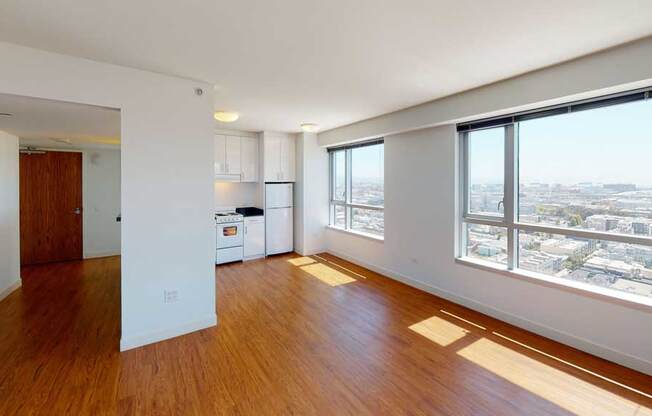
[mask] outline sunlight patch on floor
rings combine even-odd
[[[408,328],[442,346],[447,346],[465,336],[469,331],[438,317],[434,316],[412,325]]]
[[[320,263],[314,263],[306,265],[300,267],[301,269],[325,283],[333,287],[355,282],[355,279],[324,264]]]
[[[347,268],[337,263],[317,255],[313,255],[320,260],[333,265],[349,273],[361,278],[366,279],[367,277],[361,274]]]
[[[294,258],[287,260],[290,263],[295,266],[303,266],[309,264],[315,263],[317,262],[313,259],[309,257],[297,257],[299,258]]]
[[[506,340],[550,358],[579,370],[608,382],[646,397],[652,400],[652,395],[633,388],[629,386],[594,372],[570,362],[557,357],[518,341],[494,331],[493,334]],[[649,413],[644,413],[647,414],[652,415],[652,409]]]
[[[439,311],[454,318],[459,320],[476,327],[483,330],[487,330],[486,329],[485,327],[468,320],[463,318],[459,316],[442,309]]]
[[[540,362],[485,338],[483,338],[458,351],[459,355],[516,385],[562,408],[579,416],[621,416],[647,415],[651,410],[564,372]]]

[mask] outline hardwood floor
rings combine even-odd
[[[23,271],[23,286],[0,303],[0,414],[85,415],[123,414],[128,415],[349,415],[652,415],[652,378],[545,339],[417,290],[328,255],[304,258],[292,254],[219,267],[217,277],[218,327],[119,354],[118,348],[120,333],[119,257],[27,267]]]

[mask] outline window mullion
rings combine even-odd
[[[330,171],[329,180],[329,225],[335,225],[335,208],[333,203],[334,199],[335,192],[334,191],[335,177],[336,172],[335,167],[335,152],[329,152],[329,173]]]
[[[507,265],[510,270],[518,267],[518,238],[517,231],[514,226],[516,217],[517,199],[518,195],[517,186],[517,158],[516,143],[517,141],[514,123],[505,127],[505,131],[504,186],[504,217],[507,228],[507,248],[508,258]]]
[[[469,134],[465,132],[462,136],[462,167],[460,173],[462,177],[462,203],[461,207],[463,216],[469,213],[469,201],[470,197],[469,180],[470,173],[469,154]]]
[[[351,229],[352,219],[352,209],[350,205],[352,200],[351,196],[352,192],[352,149],[346,149],[345,154],[345,202],[346,206],[345,211],[345,229]]]

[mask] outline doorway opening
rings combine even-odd
[[[18,271],[9,274],[19,274],[22,282],[22,302],[36,310],[45,302],[41,316],[46,318],[50,311],[56,311],[60,319],[66,315],[72,320],[81,318],[80,314],[87,306],[83,302],[94,302],[88,294],[103,279],[103,287],[97,286],[98,296],[107,301],[102,313],[116,323],[107,337],[115,347],[119,339],[120,300],[121,208],[121,179],[120,110],[80,104],[5,94],[0,94],[0,120],[1,158],[8,168],[2,170],[3,182],[16,188],[10,198],[0,201],[2,212],[14,211],[16,215],[7,215],[2,218],[2,225],[16,235],[16,248],[10,256]]]
[[[120,110],[79,104],[0,94],[0,110],[12,115],[0,121],[0,129],[19,138],[20,154],[19,158],[20,262],[22,266],[120,255],[120,223],[121,219],[120,186]]]

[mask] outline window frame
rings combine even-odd
[[[366,142],[345,146],[341,146],[328,149],[329,157],[329,227],[342,231],[363,235],[382,240],[384,239],[384,234],[378,234],[368,233],[352,229],[352,225],[353,209],[358,208],[367,210],[384,211],[384,202],[382,206],[362,204],[352,202],[352,151],[357,148],[378,145],[384,145],[384,139],[380,138]],[[334,176],[336,172],[336,161],[335,154],[343,151],[345,155],[345,185],[344,200],[334,199],[335,194],[336,180]],[[344,207],[345,217],[345,221],[344,228],[335,224],[335,216],[336,206]],[[383,195],[384,193],[384,180],[383,182]]]
[[[464,263],[478,266],[483,269],[503,271],[510,275],[522,276],[550,282],[554,284],[578,289],[582,292],[592,292],[610,298],[625,300],[627,304],[634,303],[652,307],[652,298],[648,299],[643,295],[629,293],[581,282],[561,278],[519,268],[519,232],[536,232],[577,237],[594,240],[631,244],[652,247],[652,236],[645,236],[561,227],[520,222],[518,213],[519,203],[519,123],[535,117],[528,117],[541,111],[542,116],[561,114],[560,110],[554,108],[533,111],[520,116],[516,115],[496,119],[494,123],[482,121],[468,124],[458,128],[457,146],[458,150],[458,205],[456,227],[457,237],[455,247],[455,259]],[[493,128],[502,128],[504,132],[504,193],[503,204],[504,208],[502,217],[472,213],[469,209],[470,190],[469,183],[469,137],[471,132]],[[474,224],[501,227],[507,229],[507,265],[481,260],[467,256],[467,239],[466,224]],[[561,108],[575,106],[579,108],[575,111],[591,110],[596,107],[626,103],[622,98],[629,96],[630,92],[613,96],[558,106]],[[652,94],[646,90],[645,99],[652,98]]]

